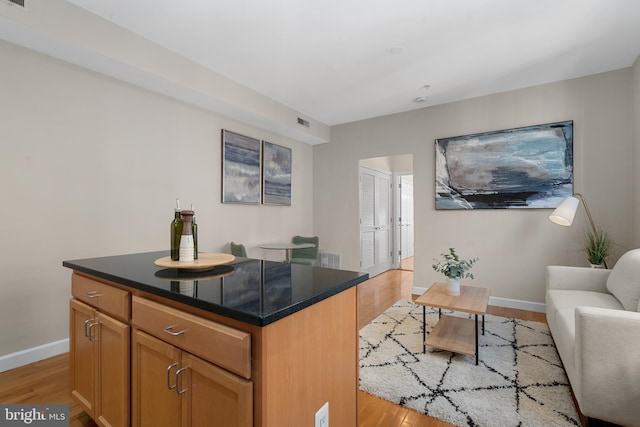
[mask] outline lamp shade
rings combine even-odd
[[[565,199],[551,214],[549,218],[551,221],[559,225],[566,226],[570,226],[572,223],[578,207],[579,201],[577,197],[570,196]]]

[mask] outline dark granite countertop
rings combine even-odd
[[[154,260],[170,255],[168,251],[152,252],[64,261],[62,265],[73,270],[166,298],[253,325],[265,326],[352,287],[368,279],[368,274],[356,272],[245,258],[237,258],[229,264],[204,272],[185,272],[154,266]]]

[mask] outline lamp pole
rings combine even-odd
[[[580,193],[574,193],[574,196],[578,197],[581,200],[586,212],[589,221],[594,233],[594,235],[598,235],[597,230],[589,209],[585,199],[583,195]],[[607,260],[603,260],[603,263],[604,267],[608,269],[608,267],[606,261]]]

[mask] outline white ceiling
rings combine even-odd
[[[332,125],[399,112],[555,81],[563,80],[631,66],[640,54],[640,1],[636,0],[181,0],[68,0],[73,3],[172,50],[254,90],[326,124]],[[428,95],[428,102],[419,104],[413,99]]]

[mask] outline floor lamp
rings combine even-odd
[[[571,226],[580,201],[581,201],[584,207],[591,226],[595,235],[597,235],[597,230],[587,204],[582,194],[578,193],[574,193],[574,195],[568,197],[553,211],[549,217],[551,221],[559,225],[566,226]],[[608,268],[606,261],[603,261],[604,267]]]

